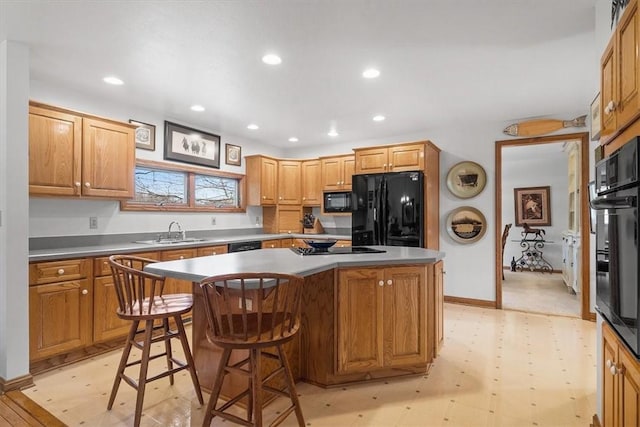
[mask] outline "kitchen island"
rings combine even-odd
[[[165,276],[194,282],[193,337],[192,348],[201,385],[208,390],[212,386],[221,350],[208,342],[205,335],[207,325],[201,291],[197,283],[208,276],[252,272],[265,272],[302,275],[305,279],[302,300],[300,333],[286,348],[295,378],[323,386],[333,386],[354,382],[425,373],[438,352],[443,337],[442,320],[443,301],[442,280],[443,252],[419,248],[373,246],[386,252],[380,253],[301,256],[288,249],[262,250],[155,263],[147,266],[146,271]],[[244,385],[234,378],[223,390],[223,394],[231,394]],[[236,355],[238,361],[243,355]]]

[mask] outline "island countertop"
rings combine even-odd
[[[434,250],[411,247],[385,246],[369,246],[373,248],[385,250],[383,253],[335,254],[304,256],[296,254],[288,248],[259,250],[154,263],[147,266],[144,270],[151,273],[196,282],[213,275],[261,272],[292,274],[307,276],[334,268],[385,265],[431,264],[443,259],[445,254]]]

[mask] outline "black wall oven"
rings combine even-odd
[[[636,137],[606,158],[596,164],[596,190],[597,196],[591,203],[592,208],[596,210],[596,308],[611,325],[637,357],[640,357],[640,340],[638,317],[640,307],[638,239],[638,201],[640,186],[638,178],[639,161],[638,154],[638,141],[640,137]]]

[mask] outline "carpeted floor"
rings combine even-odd
[[[503,308],[537,313],[581,317],[581,294],[570,294],[564,282],[560,273],[546,273],[525,271],[519,272],[505,271],[505,279],[502,283],[502,296]]]

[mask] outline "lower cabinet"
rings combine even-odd
[[[602,365],[600,369],[602,377],[602,423],[602,427],[625,426],[640,426],[640,364],[620,340],[616,333],[604,322],[602,327],[603,347]]]
[[[337,372],[341,374],[366,371],[386,367],[395,367],[427,362],[426,291],[426,266],[404,266],[381,269],[376,268],[344,269],[338,271],[337,294]]]
[[[192,282],[185,280],[170,278],[165,279],[165,294],[182,293],[192,293]],[[197,254],[196,249],[190,248],[188,249],[181,249],[162,251],[160,258],[161,261],[168,261],[194,258]]]

